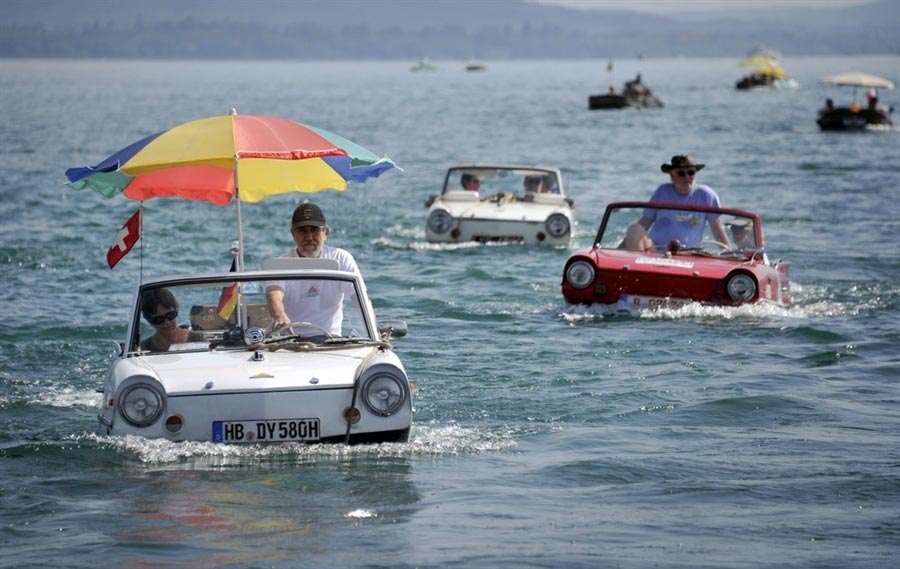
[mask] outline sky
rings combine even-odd
[[[576,8],[589,9],[603,8],[612,9],[621,9],[660,14],[695,12],[749,10],[766,9],[770,10],[787,9],[817,9],[842,8],[871,3],[875,0],[530,0],[539,3],[563,5]]]

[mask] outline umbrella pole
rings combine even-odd
[[[237,272],[244,272],[244,251],[242,221],[238,180],[238,158],[236,154],[234,158],[233,178],[235,191],[234,198],[236,202],[236,215],[238,239],[238,247],[239,249],[237,257]],[[231,108],[231,114],[235,115],[236,111]]]
[[[237,273],[242,273],[244,270],[244,256],[243,237],[241,212],[239,192],[236,183],[235,184],[236,212],[238,233],[237,250],[235,256]],[[246,312],[243,309],[243,303],[241,297],[241,288],[238,286],[236,291],[237,297],[237,321],[241,328],[246,330],[248,325]],[[235,181],[236,179],[236,169],[235,171]]]
[[[236,209],[238,244],[237,265],[237,272],[244,272],[244,249],[243,242],[242,219],[239,193],[236,187],[235,191]]]

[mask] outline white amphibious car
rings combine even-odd
[[[134,435],[178,441],[204,441],[217,443],[312,442],[344,442],[353,443],[407,441],[410,432],[412,411],[408,376],[388,340],[406,334],[405,322],[378,323],[357,275],[339,270],[337,261],[317,259],[270,259],[260,271],[160,278],[140,284],[135,294],[125,343],[106,377],[99,419],[103,433],[111,435]],[[297,321],[275,330],[266,305],[266,288],[274,283],[301,291],[297,297],[308,303],[329,291],[341,301],[339,310],[329,322]],[[158,318],[157,326],[189,324],[189,342],[170,345],[167,351],[151,352],[145,341],[156,331],[142,315],[142,297],[157,289],[168,289],[179,305]]]
[[[472,241],[487,243],[493,242],[559,245],[567,245],[570,241],[573,223],[572,212],[575,204],[565,194],[559,169],[514,166],[460,165],[448,169],[441,195],[433,195],[425,202],[429,210],[426,225],[426,236],[430,243],[454,243]]]

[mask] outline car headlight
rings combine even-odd
[[[441,209],[437,209],[432,211],[428,218],[427,223],[428,228],[434,232],[440,234],[445,233],[450,230],[453,220],[450,214],[445,210]]]
[[[119,397],[119,410],[126,421],[138,427],[145,427],[154,423],[162,415],[164,404],[164,398],[158,387],[145,383],[136,383],[123,390]]]
[[[746,274],[738,274],[729,278],[727,282],[726,287],[729,296],[733,301],[746,302],[754,298],[757,292],[757,284],[754,278]]]
[[[390,416],[399,410],[406,400],[407,396],[407,383],[405,379],[389,373],[377,373],[365,381],[362,388],[362,398],[366,405],[372,412],[384,416]]]
[[[576,261],[569,266],[566,270],[565,278],[572,287],[578,289],[584,289],[591,285],[595,277],[595,269],[591,264],[585,261]]]
[[[569,234],[570,230],[570,223],[568,218],[564,214],[556,213],[548,217],[545,223],[546,230],[552,237],[559,238]]]

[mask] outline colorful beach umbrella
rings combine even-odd
[[[94,166],[68,169],[66,173],[71,188],[78,190],[90,188],[108,197],[122,193],[131,199],[144,200],[159,197],[175,197],[206,201],[220,206],[227,205],[237,194],[241,201],[252,203],[273,195],[291,192],[316,192],[326,189],[345,190],[349,181],[362,182],[397,166],[388,158],[378,156],[351,141],[325,130],[280,118],[233,114],[195,120],[144,138],[120,150]]]
[[[270,196],[291,192],[318,192],[326,189],[345,190],[349,181],[362,182],[397,166],[388,157],[381,157],[342,137],[322,129],[275,117],[237,114],[233,109],[231,114],[194,120],[134,142],[93,166],[73,168],[66,171],[69,186],[75,190],[92,189],[107,197],[123,194],[129,198],[142,201],[162,197],[170,197],[206,201],[219,206],[227,206],[237,195],[238,239],[242,253],[243,242],[240,202],[256,203]],[[238,264],[242,271],[243,265],[241,253]]]

